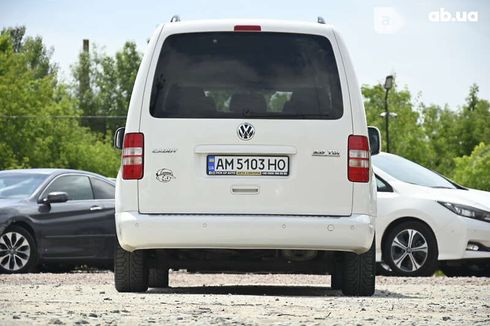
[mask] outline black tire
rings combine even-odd
[[[150,268],[149,271],[149,275],[148,280],[150,289],[151,288],[168,288],[169,286],[169,270],[167,269]]]
[[[371,248],[365,253],[358,255],[354,253],[345,253],[344,255],[342,283],[341,285],[342,293],[348,296],[372,296],[375,291],[375,276],[376,272],[375,255],[375,243],[374,239]]]
[[[114,269],[115,287],[118,292],[145,292],[148,288],[148,269],[144,250],[140,251],[128,252],[121,248],[118,243],[116,246],[114,261]]]
[[[22,227],[14,225],[7,228],[0,237],[0,273],[6,273],[10,274],[19,273],[26,273],[35,271],[38,261],[38,255],[36,242],[30,232]]]
[[[430,227],[423,223],[416,221],[407,221],[399,224],[392,228],[386,235],[382,247],[383,260],[391,269],[392,275],[399,276],[410,276],[414,277],[423,276],[432,276],[438,267],[438,251],[437,242],[433,232]],[[398,246],[399,244],[405,246],[405,250]],[[426,250],[419,249],[424,247],[424,243],[426,246]],[[396,237],[398,245],[394,243]],[[408,239],[412,237],[411,243]],[[410,246],[410,250],[406,249]]]

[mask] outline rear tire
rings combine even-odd
[[[344,255],[342,285],[341,283],[342,294],[349,296],[372,296],[375,291],[375,276],[376,272],[375,255],[375,245],[374,239],[371,248],[365,253],[358,255],[354,253],[345,253]]]
[[[148,288],[148,268],[144,251],[139,251],[129,252],[121,248],[118,243],[116,246],[114,261],[114,269],[115,287],[118,292],[145,292]]]
[[[168,288],[169,286],[169,270],[167,269],[150,268],[149,271],[148,281],[150,289],[151,288]]]

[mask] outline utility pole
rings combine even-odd
[[[89,40],[87,39],[83,39],[83,53],[80,62],[80,86],[79,84],[80,89],[80,93],[83,97],[90,87],[89,64]]]
[[[87,39],[83,39],[83,51],[84,53],[88,53],[89,51],[89,40]]]

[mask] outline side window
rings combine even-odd
[[[115,197],[115,186],[103,181],[96,178],[91,178],[92,185],[95,197],[95,199],[114,199]]]
[[[93,193],[89,179],[87,176],[73,175],[68,175],[66,176],[62,176],[58,178],[48,186],[44,192],[43,197],[52,192],[67,192],[69,200],[90,200],[94,199]]]
[[[393,192],[393,190],[391,186],[383,180],[376,176],[377,191],[380,192]]]

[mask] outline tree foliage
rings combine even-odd
[[[482,142],[474,148],[471,154],[455,159],[456,163],[456,167],[454,173],[454,180],[461,184],[470,186],[473,188],[490,191],[490,144],[486,144]]]
[[[488,101],[478,97],[478,88],[475,84],[471,86],[464,106],[458,110],[452,110],[447,107],[442,108],[436,105],[425,106],[422,102],[416,106],[409,91],[405,89],[399,90],[396,86],[390,90],[388,98],[389,111],[396,113],[397,117],[390,117],[390,136],[391,152],[408,158],[449,177],[464,180],[463,184],[470,187],[481,187],[481,183],[476,183],[474,179],[462,179],[461,171],[463,162],[456,167],[459,157],[465,157],[464,161],[469,166],[474,166],[470,162],[478,159],[478,156],[470,155],[480,141],[490,145],[490,105]],[[383,148],[386,149],[385,121],[380,115],[384,112],[384,101],[385,91],[382,85],[362,86],[368,124],[376,126],[381,130],[383,141]],[[486,175],[490,174],[488,169]],[[485,173],[484,169],[480,172]]]
[[[51,63],[50,55],[39,37],[23,39],[24,29],[20,27],[18,30],[6,29],[0,35],[0,169],[39,167],[48,167],[82,169],[112,176],[116,174],[119,164],[118,154],[112,149],[107,139],[99,136],[80,126],[76,106],[76,101],[69,93],[66,86],[57,82],[56,70]]]
[[[99,119],[90,119],[84,120],[84,125],[89,127],[94,131],[102,133],[110,132],[114,132],[116,128],[124,124],[135,79],[142,56],[137,50],[135,42],[126,42],[121,50],[112,57],[102,53],[94,47],[93,50],[86,52],[82,51],[79,56],[79,61],[73,68],[73,72],[75,80],[75,95],[78,100],[79,108],[84,116],[92,116],[102,117]]]

